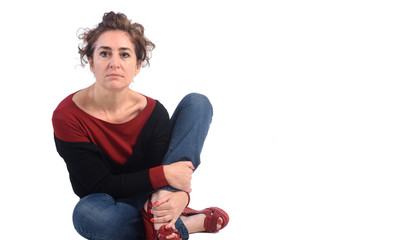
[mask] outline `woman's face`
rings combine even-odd
[[[89,61],[91,70],[94,74],[96,78],[96,83],[110,90],[118,90],[129,86],[134,78],[139,72],[141,65],[141,61],[137,61],[134,46],[126,32],[117,30],[111,30],[113,31],[108,31],[101,34],[95,44],[93,56]]]

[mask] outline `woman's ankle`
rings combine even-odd
[[[195,214],[197,215],[186,216],[182,216],[180,217],[190,234],[194,233],[203,232],[205,231],[204,224],[205,216],[206,218],[205,214]]]
[[[203,213],[198,213],[200,214],[196,214],[188,216],[182,216],[180,217],[189,232],[189,234],[201,232],[206,232],[205,226],[205,222],[207,215]],[[217,226],[216,230],[218,231],[223,228],[222,227],[224,220],[220,216],[217,221]]]

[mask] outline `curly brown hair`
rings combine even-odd
[[[125,14],[112,12],[105,13],[101,23],[99,23],[97,27],[92,29],[86,28],[83,33],[79,35],[79,39],[83,41],[79,46],[79,50],[80,58],[82,66],[85,66],[93,56],[96,41],[97,41],[100,35],[107,31],[116,30],[120,30],[126,32],[129,36],[131,41],[134,45],[135,51],[136,56],[138,61],[142,61],[142,66],[148,66],[150,65],[149,61],[151,57],[151,51],[156,47],[153,43],[144,36],[144,28],[141,24],[133,23],[129,20]]]

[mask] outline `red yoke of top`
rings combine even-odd
[[[64,118],[65,124],[58,126],[54,126],[55,134],[56,137],[63,141],[70,142],[90,142],[101,148],[104,151],[116,162],[120,164],[125,164],[132,154],[133,148],[137,141],[139,135],[145,124],[148,120],[156,104],[156,100],[145,96],[147,99],[147,105],[136,117],[124,123],[118,124],[110,123],[94,117],[84,111],[75,104],[72,99],[74,94],[71,94],[61,102],[56,111],[60,111]]]

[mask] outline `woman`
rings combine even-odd
[[[212,108],[209,101],[205,96],[195,93],[187,95],[180,103],[170,120],[166,110],[160,102],[136,92],[129,88],[134,77],[138,74],[143,63],[149,65],[149,55],[154,46],[144,35],[143,26],[132,22],[123,14],[110,12],[103,15],[103,20],[96,28],[87,30],[80,37],[84,44],[79,48],[82,64],[88,64],[96,79],[94,84],[65,98],[55,110],[52,118],[57,151],[66,163],[74,192],[81,198],[74,211],[73,218],[74,225],[79,234],[89,239],[188,239],[189,234],[200,232],[216,232],[225,227],[229,220],[228,214],[218,208],[210,208],[199,211],[188,208],[191,176],[200,163],[200,154],[212,119]]]

